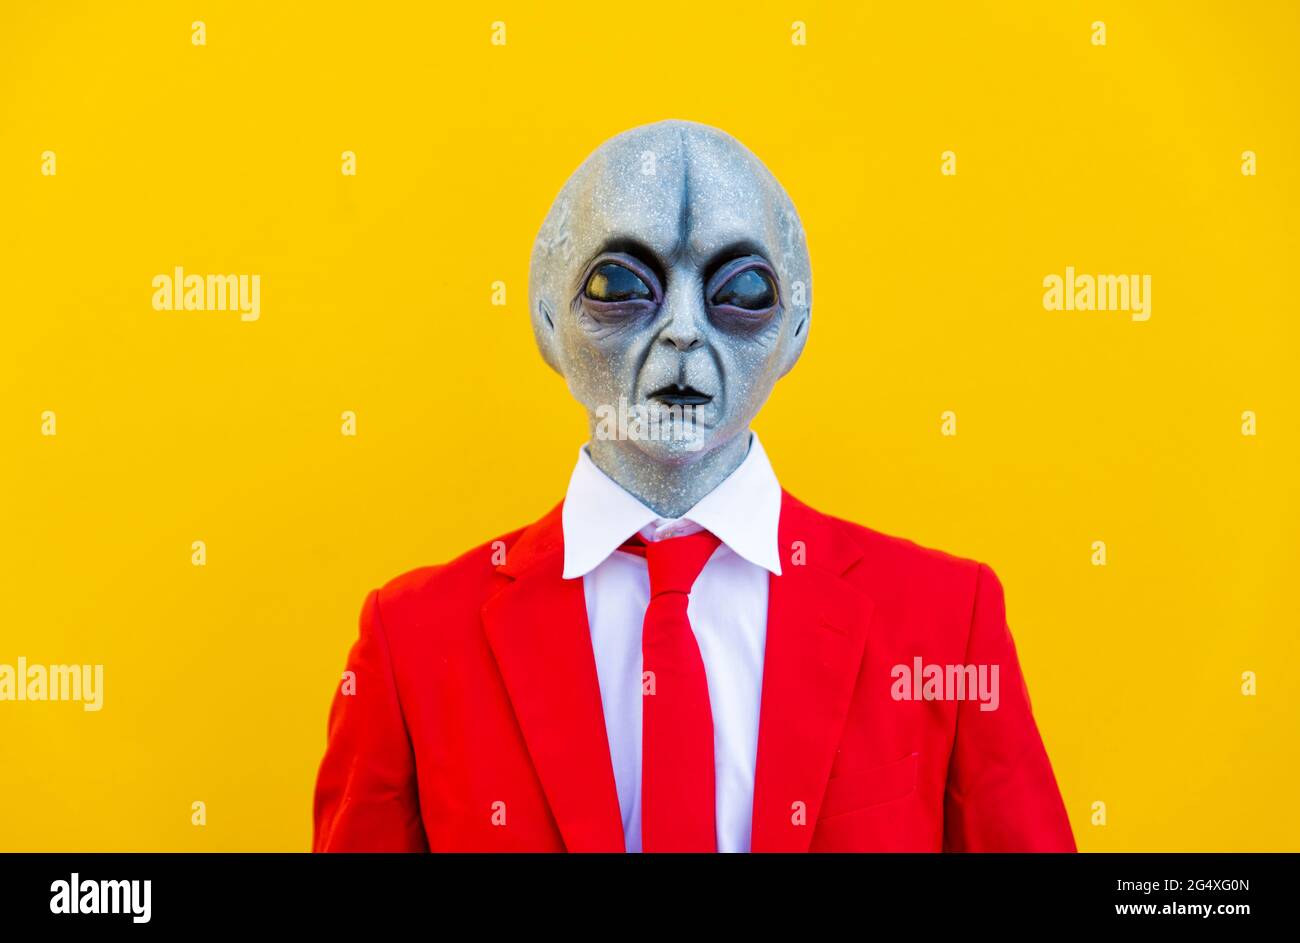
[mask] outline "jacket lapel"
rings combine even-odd
[[[499,570],[511,581],[482,606],[485,633],[500,669],[531,758],[568,851],[625,851],[624,837],[585,605],[583,579],[562,579],[563,545],[559,506],[525,531],[507,554],[507,562]]]
[[[751,847],[754,852],[807,851],[861,665],[873,605],[871,599],[841,577],[862,555],[846,536],[832,527],[832,521],[783,492],[779,534],[783,576],[770,576],[769,607],[756,768]]]

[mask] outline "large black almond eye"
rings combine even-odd
[[[591,274],[585,288],[585,295],[592,300],[606,302],[619,302],[637,300],[651,300],[653,296],[651,290],[644,280],[629,268],[614,262],[607,262],[598,266]]]
[[[714,293],[712,303],[716,306],[728,306],[751,311],[764,311],[772,307],[776,302],[776,289],[770,277],[760,269],[747,269],[732,277]]]

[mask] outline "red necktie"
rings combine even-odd
[[[642,774],[642,850],[646,852],[716,852],[715,768],[712,718],[704,663],[687,614],[688,596],[695,581],[721,540],[703,530],[692,535],[645,543],[634,537],[623,549],[646,556],[651,594],[643,623]]]

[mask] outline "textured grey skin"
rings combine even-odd
[[[530,309],[537,344],[545,361],[566,379],[570,392],[588,412],[591,435],[589,454],[602,471],[663,517],[679,517],[735,470],[748,452],[750,424],[778,380],[794,366],[808,338],[812,300],[810,262],[799,215],[779,182],[749,150],[723,131],[691,122],[665,121],[625,131],[599,146],[569,178],[554,202],[535,240],[530,269]],[[589,265],[612,245],[632,239],[653,254],[633,253],[664,273],[662,301],[649,311],[623,319],[602,318],[583,297]],[[735,323],[708,306],[705,279],[726,258],[756,254],[765,258],[777,277],[780,305],[763,324]],[[617,408],[620,399],[648,410],[663,408],[646,395],[671,383],[689,385],[713,398],[697,409],[694,435],[622,438],[598,435],[598,408]]]

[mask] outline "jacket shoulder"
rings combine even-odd
[[[379,617],[390,640],[452,629],[459,624],[475,624],[481,606],[505,578],[498,572],[499,566],[526,528],[520,528],[489,540],[445,563],[418,567],[394,577],[376,590]]]
[[[996,576],[988,566],[978,561],[926,546],[905,538],[888,534],[846,519],[807,509],[820,517],[837,542],[852,547],[857,560],[845,574],[846,578],[870,592],[878,601],[921,596],[964,604],[972,603],[980,579],[996,581]]]

